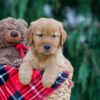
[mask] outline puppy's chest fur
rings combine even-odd
[[[62,69],[62,70],[67,70],[67,68],[68,66],[67,66],[67,63],[65,57],[63,55],[62,52],[58,53],[52,56],[44,57],[42,56],[42,58],[39,58],[38,54],[37,56],[31,51],[27,53],[31,53],[29,55],[32,55],[30,57],[31,58],[31,64],[32,64],[32,66],[34,69],[39,69],[39,70],[45,69],[45,68],[50,67],[52,70],[54,67],[59,67],[60,69]],[[29,56],[28,57],[29,57]]]
[[[47,67],[53,67],[54,65],[57,66],[57,64],[55,64],[55,60],[52,59],[54,58],[48,58],[44,60],[42,59],[43,60],[37,59],[37,61],[34,67],[36,67],[36,68],[41,70],[46,68]]]

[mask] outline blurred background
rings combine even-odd
[[[72,90],[71,100],[100,100],[100,53],[100,6],[100,0],[0,0],[0,19],[2,19],[10,16],[16,18],[21,18],[25,19],[30,25],[30,22],[36,20],[41,17],[45,17],[49,18],[51,17],[56,19],[60,21],[64,24],[64,27],[68,34],[68,37],[64,47],[64,54],[71,62],[74,68],[74,74],[73,76],[74,86]]]

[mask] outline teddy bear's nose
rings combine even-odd
[[[18,36],[18,32],[12,31],[11,34],[12,37],[17,37]]]

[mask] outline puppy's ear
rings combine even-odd
[[[59,23],[59,27],[61,35],[60,38],[60,44],[62,48],[63,46],[63,45],[67,37],[67,34],[64,29],[62,23]]]
[[[27,41],[30,47],[31,44],[32,46],[33,40],[32,41],[33,37],[32,39],[33,35],[32,30],[30,25],[30,28],[26,31],[25,36]]]
[[[35,21],[31,23],[31,25],[27,31],[25,35],[26,38],[28,42],[29,46],[34,45],[33,37],[34,31],[36,27],[37,21]]]

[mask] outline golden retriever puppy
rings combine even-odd
[[[54,84],[55,81],[57,77],[58,73],[68,70],[68,71],[73,72],[73,70],[72,66],[68,60],[64,57],[62,51],[63,45],[67,35],[63,28],[63,25],[59,22],[53,19],[45,18],[40,18],[40,19],[32,23],[30,27],[26,33],[26,35],[30,48],[30,49],[26,55],[19,69],[19,76],[20,82],[24,85],[26,85],[30,83],[31,81],[32,71],[33,69],[44,70],[43,79],[42,77],[42,82],[44,86],[45,87],[49,87]]]

